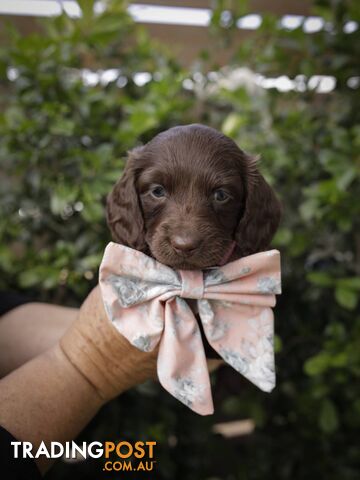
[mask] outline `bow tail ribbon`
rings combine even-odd
[[[214,410],[206,358],[198,324],[190,308],[184,300],[178,297],[174,297],[165,303],[165,320],[162,340],[160,344],[157,364],[158,368],[158,378],[163,387],[167,390],[176,398],[194,411],[202,415],[212,414]]]
[[[272,308],[257,307],[248,305],[234,304],[230,305],[226,303],[203,299],[198,301],[199,313],[207,340],[214,349],[224,360],[228,364],[254,384],[264,391],[269,392],[275,387],[275,365],[273,344],[274,330],[274,320]]]

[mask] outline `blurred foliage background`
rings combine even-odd
[[[0,51],[0,236],[0,288],[22,291],[39,300],[78,306],[96,281],[98,266],[110,235],[105,223],[104,199],[121,172],[126,151],[173,125],[200,122],[222,130],[248,152],[261,154],[261,170],[275,188],[284,205],[284,219],[272,245],[282,251],[283,291],[276,308],[277,389],[270,395],[264,394],[224,366],[213,377],[216,414],[205,418],[193,414],[154,383],[146,384],[107,405],[82,435],[81,439],[105,440],[116,439],[158,441],[156,474],[150,477],[166,480],[308,479],[349,480],[360,478],[360,445],[358,439],[360,424],[360,315],[358,304],[360,285],[359,93],[348,78],[359,77],[359,32],[344,33],[344,26],[348,20],[360,21],[356,1],[314,1],[313,13],[321,16],[333,26],[308,35],[300,26],[293,30],[280,29],[276,18],[265,14],[261,27],[237,48],[228,66],[217,71],[209,52],[204,52],[190,69],[182,68],[169,50],[151,40],[126,12],[126,1],[109,2],[104,13],[94,16],[91,1],[80,1],[83,18],[71,19],[65,15],[44,21],[42,31],[22,38],[9,24],[9,45]],[[220,47],[231,44],[237,18],[247,13],[246,2],[216,1],[210,28]],[[100,464],[94,460],[69,465],[59,462],[46,478],[101,479]],[[226,439],[212,431],[214,422],[252,418],[256,426],[254,433]],[[254,72],[268,78],[282,74],[298,81],[296,90],[264,89],[257,85]],[[336,88],[328,94],[320,94],[308,79],[316,74],[336,77]],[[228,11],[224,25],[223,9]]]

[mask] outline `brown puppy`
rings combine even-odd
[[[107,219],[115,241],[151,255],[159,261],[176,269],[202,269],[223,263],[224,259],[231,260],[267,249],[278,226],[281,214],[280,204],[271,188],[258,171],[254,159],[238,148],[234,141],[214,129],[198,124],[173,127],[161,133],[144,146],[131,151],[123,174],[108,197],[107,206]]]
[[[107,200],[107,218],[114,240],[119,243],[141,251],[152,256],[162,263],[176,269],[203,269],[267,249],[278,226],[281,214],[280,204],[271,188],[257,170],[255,159],[247,155],[229,138],[214,129],[197,124],[171,128],[161,133],[144,146],[131,151],[122,177],[115,185]],[[201,323],[198,319],[207,358],[220,358],[207,341]]]

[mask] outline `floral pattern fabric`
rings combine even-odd
[[[280,253],[276,250],[262,252],[239,259],[222,266],[201,271],[175,271],[140,252],[125,246],[110,242],[106,248],[100,268],[99,281],[106,312],[116,328],[137,348],[146,352],[152,351],[159,343],[157,366],[158,380],[172,395],[197,413],[204,415],[213,413],[213,404],[206,358],[199,327],[189,302],[196,300],[198,312],[208,341],[224,360],[228,364],[262,390],[268,392],[275,387],[275,371],[273,346],[274,322],[272,309],[276,302],[275,294],[281,294]]]

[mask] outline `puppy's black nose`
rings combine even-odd
[[[188,235],[178,234],[180,235],[174,235],[171,239],[171,244],[174,249],[177,253],[183,253],[181,254],[190,253],[195,250],[200,246],[201,240],[201,239]]]

